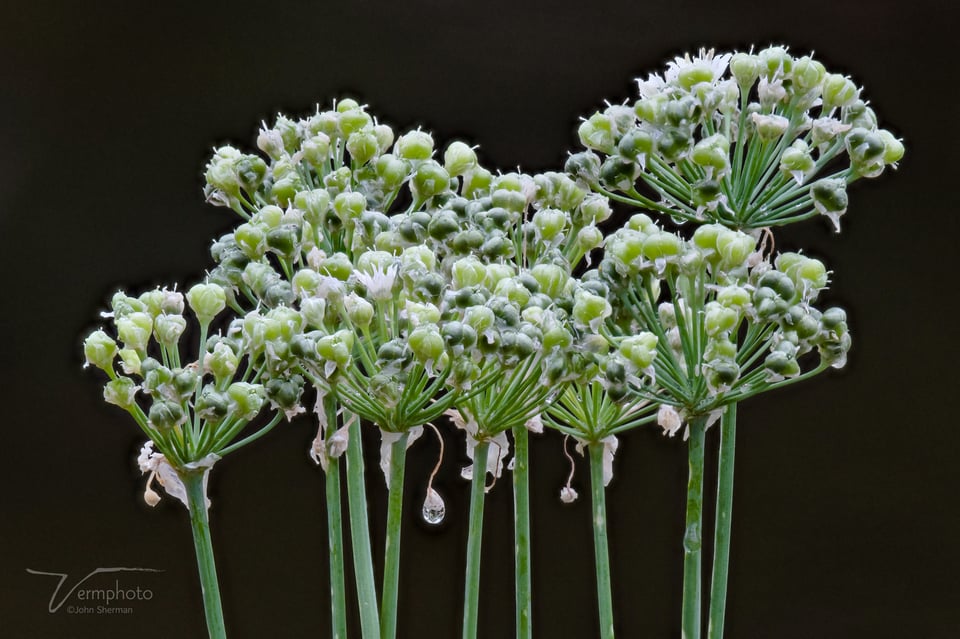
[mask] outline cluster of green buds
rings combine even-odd
[[[770,47],[759,52],[715,55],[712,50],[693,57],[676,58],[662,75],[654,74],[638,81],[640,98],[632,105],[612,105],[588,117],[579,128],[580,142],[589,150],[572,155],[566,169],[595,189],[630,204],[671,216],[676,221],[715,222],[742,229],[783,225],[821,214],[830,218],[839,231],[839,219],[847,207],[847,185],[860,178],[878,177],[888,165],[894,167],[904,154],[903,144],[889,131],[878,128],[876,114],[861,97],[861,88],[844,75],[828,72],[822,64],[809,56],[794,57],[783,47]]]
[[[103,370],[109,379],[104,388],[104,400],[127,411],[149,439],[140,458],[141,469],[159,478],[166,491],[187,503],[179,477],[182,473],[209,469],[216,460],[272,428],[284,413],[290,418],[300,394],[290,389],[303,381],[281,375],[264,367],[263,344],[257,345],[251,336],[238,330],[206,337],[210,324],[226,307],[226,292],[217,284],[203,283],[195,285],[184,295],[174,290],[155,289],[134,297],[118,291],[111,300],[111,311],[103,314],[113,322],[113,334],[99,328],[84,340],[85,363]],[[184,358],[181,340],[189,324],[183,312],[188,305],[200,329],[200,351],[195,358]],[[260,432],[235,442],[247,425],[269,406],[278,412]],[[148,484],[146,498],[152,506],[160,498]]]
[[[815,375],[829,367],[843,367],[850,344],[845,314],[839,307],[821,311],[812,304],[828,284],[828,274],[822,262],[797,253],[781,253],[772,262],[758,251],[754,236],[713,223],[698,227],[690,240],[663,230],[644,214],[638,214],[608,238],[598,275],[608,284],[616,311],[608,326],[623,355],[631,356],[639,349],[642,364],[655,348],[653,363],[658,389],[633,387],[632,391],[661,405],[660,423],[672,434],[680,427],[680,419],[708,414],[729,403]]]

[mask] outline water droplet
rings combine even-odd
[[[431,487],[427,489],[427,493],[423,504],[422,511],[422,516],[426,523],[433,525],[438,525],[443,521],[445,514],[445,504],[441,496]]]

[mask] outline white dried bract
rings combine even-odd
[[[159,495],[149,487],[154,476],[166,492],[178,500],[189,509],[189,499],[184,485],[177,470],[170,464],[162,453],[154,451],[154,444],[153,440],[148,440],[142,447],[137,459],[138,465],[142,474],[151,473],[145,493],[144,498],[147,503],[152,506],[159,502]],[[205,497],[205,508],[209,509],[210,501],[206,496],[207,484],[210,468],[221,458],[217,455],[211,453],[202,459],[184,465],[184,470],[191,471],[203,470],[203,490]]]

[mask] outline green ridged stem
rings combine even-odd
[[[191,471],[179,474],[186,491],[195,551],[202,591],[207,628],[210,639],[226,639],[221,600],[211,539],[204,486],[204,471]]]
[[[381,639],[396,639],[397,609],[399,590],[400,549],[403,507],[403,490],[408,433],[404,433],[392,446],[390,469],[390,486],[388,496],[388,502],[383,589],[381,603]]]
[[[702,577],[701,572],[702,520],[704,452],[706,422],[704,417],[699,417],[689,422],[689,439],[688,444],[689,466],[685,530],[683,539],[684,555],[684,568],[682,610],[682,639],[699,639],[701,634],[701,601]]]
[[[588,447],[590,457],[592,524],[593,526],[599,621],[599,639],[614,639],[614,625],[610,566],[607,533],[607,523],[605,501],[605,488],[603,479],[603,461],[604,445],[600,443],[592,443]]]
[[[721,420],[717,499],[714,544],[714,554],[709,611],[708,639],[721,639],[723,635],[728,576],[731,530],[734,480],[735,442],[736,433],[737,403],[731,403],[726,408]]]
[[[361,624],[362,639],[380,639],[380,626],[369,530],[368,513],[365,488],[363,452],[359,417],[347,414],[344,419],[353,420],[349,428],[349,443],[347,449],[347,488],[353,560]]]
[[[340,472],[339,458],[329,458],[327,463],[326,480],[326,492],[330,571],[332,639],[346,639],[347,635],[346,604],[342,526]]]
[[[463,639],[473,639],[477,638],[481,548],[487,461],[490,443],[486,441],[479,441],[474,449],[470,507],[464,594]]]
[[[532,639],[531,560],[531,535],[529,505],[529,461],[528,432],[524,423],[513,428],[515,449],[513,475],[515,530],[515,584],[516,606],[516,639]]]

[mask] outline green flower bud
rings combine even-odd
[[[585,291],[580,291],[576,296],[572,314],[575,320],[582,326],[587,326],[593,331],[597,331],[601,323],[612,314],[612,308],[609,302],[604,298]]]
[[[455,141],[448,146],[444,154],[444,167],[448,174],[452,176],[460,176],[465,174],[477,166],[477,157],[475,151],[465,143],[459,141]]]
[[[374,308],[371,303],[354,293],[344,297],[343,303],[347,316],[354,327],[363,329],[369,326],[374,315]]]
[[[353,134],[369,128],[372,124],[372,118],[361,107],[351,108],[341,108],[342,103],[336,108],[339,114],[338,123],[339,129],[342,135],[348,138]]]
[[[898,139],[888,130],[880,130],[878,133],[884,145],[883,161],[887,164],[895,164],[901,160],[905,152],[904,144]]]
[[[234,233],[236,243],[246,256],[253,260],[259,260],[263,255],[266,247],[265,240],[265,234],[262,228],[248,223],[244,223],[237,227]]]
[[[716,302],[711,302],[706,305],[704,319],[704,327],[708,336],[715,337],[722,333],[726,333],[734,329],[737,325],[740,319],[737,311],[722,305]]]
[[[617,140],[613,120],[606,115],[598,112],[583,122],[578,129],[578,135],[582,145],[590,149],[602,152],[609,155],[615,152]]]
[[[142,293],[138,298],[142,305],[142,310],[152,318],[154,318],[161,313],[166,291],[157,289]]]
[[[378,176],[383,182],[385,188],[391,191],[397,189],[409,175],[410,171],[410,166],[407,161],[399,158],[392,154],[384,154],[379,157],[376,164],[376,172]]]
[[[461,194],[465,197],[473,197],[478,194],[486,193],[489,189],[493,180],[493,176],[491,172],[483,167],[478,166],[464,174]]]
[[[159,314],[154,321],[153,328],[158,342],[167,347],[172,348],[176,346],[186,327],[186,320],[180,315]]]
[[[340,219],[345,220],[359,218],[366,209],[366,199],[362,193],[354,192],[341,192],[334,198],[333,207]]]
[[[151,424],[160,431],[168,430],[181,424],[186,421],[187,417],[181,404],[162,399],[158,399],[150,406],[148,417]]]
[[[385,153],[393,144],[395,139],[394,132],[389,125],[379,124],[373,127],[373,133],[376,138],[380,154]]]
[[[725,307],[739,311],[746,309],[751,304],[751,297],[749,291],[739,286],[728,286],[719,290],[717,294],[717,302]]]
[[[343,98],[335,102],[335,110],[336,114],[340,114],[356,110],[361,108],[358,102],[351,98]]]
[[[639,160],[654,152],[655,146],[655,142],[653,136],[648,132],[642,129],[636,128],[631,131],[627,132],[620,140],[617,148],[620,155],[631,160]]]
[[[209,352],[204,355],[203,363],[204,371],[209,372],[213,375],[218,385],[220,385],[225,381],[232,378],[238,367],[239,359],[236,353],[224,342],[219,342],[213,346],[212,352]]]
[[[139,387],[135,384],[133,380],[127,377],[118,377],[105,385],[103,394],[104,400],[108,403],[116,405],[125,410],[132,410],[135,404],[135,397]]]
[[[833,307],[824,311],[821,318],[821,321],[824,327],[828,330],[835,330],[841,327],[845,327],[847,318],[846,312],[842,309],[838,307]]]
[[[810,193],[817,211],[834,219],[834,223],[838,225],[836,218],[847,210],[848,198],[846,191],[846,182],[841,179],[823,179],[811,184]]]
[[[805,177],[813,172],[815,168],[815,162],[806,143],[801,140],[796,140],[790,147],[786,149],[781,157],[780,166],[780,170],[792,175],[797,180],[798,184],[802,182]]]
[[[318,297],[310,297],[302,300],[300,307],[305,320],[310,327],[316,328],[320,329],[324,327],[325,322],[326,300]]]
[[[492,310],[485,306],[473,306],[465,310],[463,322],[472,328],[479,334],[483,334],[493,327],[495,322],[495,316]]]
[[[400,137],[397,141],[394,150],[396,155],[404,160],[415,161],[420,161],[429,159],[433,155],[434,143],[430,134],[424,131],[416,130],[418,131],[412,131]]]
[[[653,364],[657,353],[658,337],[652,333],[643,331],[636,335],[627,337],[622,340],[619,347],[619,352],[633,364],[638,369],[645,369]]]
[[[274,378],[267,381],[264,386],[266,396],[270,401],[272,406],[285,411],[288,419],[303,410],[299,405],[304,388],[304,378],[299,375],[294,375],[288,378]]]
[[[202,390],[198,398],[194,409],[196,414],[202,419],[209,423],[219,423],[225,418],[229,411],[230,405],[229,397],[225,392],[220,392],[215,388],[208,384]]]
[[[411,189],[415,196],[421,199],[427,199],[440,194],[450,189],[450,176],[444,168],[434,161],[425,161],[417,169],[411,181],[410,185]]]
[[[602,245],[604,237],[602,232],[594,225],[584,227],[578,231],[577,238],[577,244],[580,250],[586,253]]]
[[[600,180],[602,184],[611,189],[626,191],[631,189],[635,183],[639,168],[634,162],[623,157],[614,155],[607,158],[602,165],[600,171]]]
[[[222,287],[213,283],[195,284],[186,294],[187,302],[196,315],[201,325],[207,324],[226,307],[226,293]]]
[[[567,215],[562,211],[555,209],[541,209],[534,214],[532,221],[541,239],[547,242],[553,243],[562,240],[561,236],[566,225],[567,219]]]
[[[195,369],[191,368],[175,369],[172,381],[172,385],[180,401],[185,401],[194,394],[200,381]]]
[[[90,334],[84,342],[85,366],[92,364],[97,367],[109,373],[113,371],[113,361],[117,354],[118,350],[116,342],[102,330],[97,330]]]
[[[566,287],[569,280],[569,274],[565,269],[559,266],[551,264],[538,264],[531,269],[530,273],[537,282],[539,286],[539,291],[548,296],[555,299],[562,295]]]
[[[419,326],[409,333],[408,340],[409,346],[418,360],[424,363],[436,362],[444,351],[445,347],[444,339],[437,326],[432,324]]]
[[[303,142],[301,146],[304,161],[315,169],[325,166],[330,156],[330,140],[329,136],[321,132],[314,135]]]
[[[800,374],[801,370],[796,359],[783,352],[774,350],[765,358],[764,365],[765,369],[778,376],[787,377],[792,377]]]
[[[673,257],[679,255],[682,249],[682,240],[675,235],[664,231],[659,231],[650,234],[644,241],[642,247],[642,255],[649,260],[656,260],[664,258]]]
[[[263,225],[264,230],[272,229],[280,225],[282,221],[284,212],[279,206],[269,205],[260,209],[252,218],[253,222]]]
[[[356,166],[362,166],[366,164],[376,157],[380,151],[379,142],[375,134],[371,131],[357,131],[349,135],[346,144],[346,148]]]
[[[750,54],[738,52],[731,57],[729,64],[730,70],[742,90],[753,85],[759,76],[760,70],[760,61],[757,56]]]
[[[252,384],[244,382],[235,382],[228,387],[227,392],[231,406],[231,411],[236,418],[243,421],[248,421],[253,419],[259,413],[263,406],[264,402],[264,390],[262,386],[258,384]]]
[[[724,264],[729,268],[742,265],[755,250],[756,242],[755,238],[739,231],[730,231],[725,229],[717,235],[717,249]]]
[[[760,65],[761,71],[771,80],[779,75],[782,76],[790,73],[792,69],[793,61],[784,47],[770,47],[763,50],[757,55]]]
[[[838,74],[827,74],[824,79],[823,83],[822,98],[823,101],[822,110],[825,115],[835,108],[840,107],[845,107],[853,103],[858,97],[859,91],[854,83],[850,79]]]
[[[693,151],[691,158],[696,164],[706,167],[711,167],[718,171],[725,171],[729,166],[729,140],[721,134],[716,134],[702,140],[695,145]]]
[[[153,330],[153,321],[149,314],[141,312],[133,312],[116,320],[116,324],[119,338],[124,344],[126,348],[130,348],[140,352],[144,352],[146,348]]]
[[[455,288],[461,288],[480,285],[484,280],[486,276],[486,267],[476,257],[469,256],[458,260],[454,263],[451,269],[452,280]]]
[[[825,69],[823,65],[807,56],[805,56],[796,60],[793,65],[792,74],[792,88],[799,94],[805,94],[818,90],[825,78]]]
[[[141,359],[138,353],[132,349],[120,349],[119,354],[121,361],[121,366],[125,374],[140,374],[141,370]]]
[[[597,183],[599,179],[600,169],[601,164],[598,156],[590,151],[573,154],[569,157],[564,166],[564,170],[576,179],[591,185]]]
[[[353,265],[348,256],[343,253],[335,253],[321,260],[318,269],[321,274],[328,275],[342,281],[346,281],[350,276],[353,270]]]
[[[760,139],[766,142],[770,142],[777,139],[785,133],[789,126],[789,120],[782,116],[772,114],[770,115],[765,115],[758,113],[752,113],[750,118],[756,128],[757,133]]]

